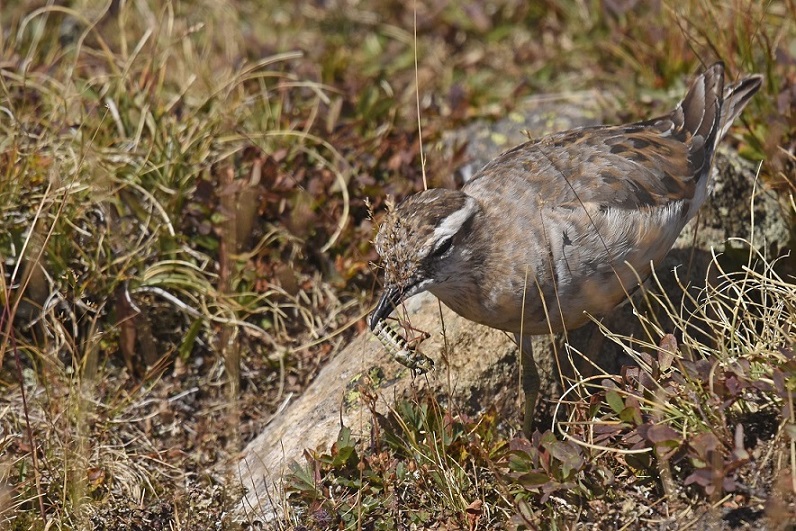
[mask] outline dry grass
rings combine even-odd
[[[739,145],[746,157],[766,160],[761,176],[788,197],[794,182],[795,8],[792,2],[531,2],[506,0],[487,5],[428,2],[417,5],[417,70],[412,6],[388,0],[373,3],[183,2],[73,2],[69,7],[35,1],[4,5],[0,17],[0,353],[0,525],[13,529],[129,529],[235,527],[224,513],[240,496],[225,467],[268,420],[287,393],[303,390],[325,358],[355,330],[374,282],[370,269],[372,227],[363,198],[372,197],[377,212],[388,194],[402,196],[423,187],[417,143],[417,107],[428,142],[476,116],[502,116],[525,94],[604,85],[629,96],[621,115],[649,115],[702,60],[724,59],[732,72],[763,71],[767,85],[746,114]],[[443,526],[484,528],[546,516],[566,528],[583,498],[608,504],[641,478],[618,457],[551,439],[509,444],[494,418],[450,419],[432,397],[397,406],[379,454],[365,455],[353,440],[340,445],[352,454],[319,459],[331,480],[348,473],[350,496],[330,501],[304,484],[282,527],[291,527],[309,513],[319,529],[326,518],[356,526],[385,508],[384,483],[406,489],[405,505]],[[785,355],[794,308],[791,280],[757,261],[758,268],[727,274],[725,282],[702,295],[704,315],[681,315],[677,301],[657,301],[686,332],[695,324],[728,341],[710,348],[683,338],[676,348],[736,374],[742,391],[718,417],[711,415],[714,379],[688,381],[704,404],[676,394],[663,402],[639,400],[638,409],[676,427],[678,445],[707,432],[730,447],[721,457],[732,466],[735,432],[717,424],[761,409],[786,411],[760,462],[768,468],[749,482],[789,493],[784,473],[793,466],[792,403],[792,360]],[[631,382],[623,380],[600,411],[606,422],[630,414],[615,440],[637,430],[627,404]],[[430,185],[449,184],[456,161],[429,156]],[[642,368],[663,347],[616,337],[639,355]],[[583,475],[610,470],[630,479],[613,485],[584,481]],[[672,482],[700,470],[697,444],[688,467],[671,466]],[[569,432],[585,441],[588,428],[571,424]],[[390,515],[394,524],[412,517],[400,509]],[[573,498],[557,496],[574,482]],[[772,502],[767,514],[790,510]],[[676,440],[650,437],[662,448]],[[661,332],[650,321],[651,338]]]
[[[192,522],[192,499],[162,512],[158,499],[175,500],[178,493],[209,482],[203,498],[215,502],[207,517],[220,519],[225,495],[213,498],[224,475],[223,463],[240,448],[240,385],[241,349],[247,349],[257,366],[276,370],[275,380],[286,380],[284,355],[298,331],[310,334],[337,326],[337,299],[321,286],[291,292],[248,271],[252,264],[264,266],[274,254],[288,265],[300,251],[298,242],[284,227],[259,222],[257,196],[274,176],[262,173],[273,153],[312,160],[313,170],[326,172],[339,184],[348,170],[333,147],[308,131],[315,106],[329,101],[321,84],[302,81],[286,67],[301,53],[274,54],[250,62],[239,55],[244,43],[228,38],[242,23],[225,12],[178,14],[175,6],[135,2],[114,13],[105,9],[78,11],[54,6],[4,13],[2,89],[4,93],[1,193],[4,307],[0,353],[4,369],[3,434],[5,482],[14,489],[2,519],[20,529],[55,525],[60,528],[115,528],[154,516],[154,520]],[[347,216],[347,196],[342,186],[343,207],[327,242],[333,245]],[[269,388],[260,400],[279,402],[285,384]],[[202,472],[202,462],[217,465],[215,472]]]

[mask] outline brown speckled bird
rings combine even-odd
[[[724,88],[724,65],[717,62],[696,79],[682,102],[666,116],[627,125],[588,127],[565,131],[519,145],[493,159],[460,190],[432,189],[411,196],[387,214],[375,241],[385,272],[384,292],[370,318],[370,329],[379,330],[384,319],[406,298],[428,290],[452,310],[469,320],[513,333],[521,349],[525,408],[524,430],[529,434],[540,383],[528,336],[573,329],[587,323],[589,316],[603,316],[624,300],[665,256],[688,221],[693,218],[706,198],[714,150],[762,82],[761,76],[750,76]]]

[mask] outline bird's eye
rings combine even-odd
[[[433,254],[437,256],[440,256],[444,254],[451,248],[452,244],[452,238],[449,237],[442,241],[437,247],[434,251]]]

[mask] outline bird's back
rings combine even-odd
[[[664,257],[687,222],[694,216],[705,199],[713,152],[732,122],[761,84],[759,76],[748,77],[724,91],[723,66],[718,62],[697,79],[682,102],[668,116],[628,125],[584,128],[563,132],[515,147],[488,163],[462,190],[478,200],[484,212],[483,221],[492,233],[504,236],[491,239],[492,247],[485,270],[496,271],[506,279],[489,293],[482,293],[488,307],[477,321],[514,332],[540,333],[578,327],[588,319],[584,312],[597,316],[608,312],[651,272],[650,262],[658,262]]]

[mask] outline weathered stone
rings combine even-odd
[[[305,448],[326,450],[336,438],[342,424],[352,429],[355,437],[368,437],[372,415],[359,392],[364,388],[379,395],[375,405],[379,413],[387,413],[394,400],[415,388],[420,389],[429,387],[443,396],[453,408],[462,407],[472,410],[494,403],[502,404],[502,414],[508,414],[517,397],[516,378],[516,347],[507,335],[496,330],[474,325],[445,308],[442,312],[447,338],[447,349],[441,333],[439,308],[435,298],[428,294],[413,298],[407,306],[409,320],[415,328],[432,332],[431,337],[422,344],[421,350],[436,361],[436,369],[426,375],[413,378],[409,370],[393,360],[370,333],[359,336],[324,367],[310,387],[267,426],[263,433],[248,445],[239,466],[240,480],[248,492],[242,503],[243,511],[256,513],[259,518],[273,516],[270,500],[280,500],[280,483],[291,461],[302,461],[302,454]]]

